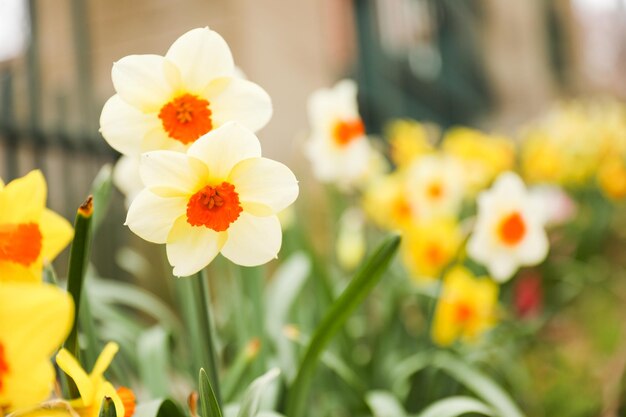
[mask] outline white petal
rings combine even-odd
[[[251,131],[240,125],[235,123],[228,123],[223,126],[208,133],[196,141],[188,150],[188,155],[192,156],[205,163],[209,170],[209,174],[211,178],[218,181],[222,181],[227,179],[233,167],[242,160],[261,156],[261,146],[259,140]]]
[[[220,86],[219,91],[208,91],[205,96],[210,103],[210,107],[212,112],[212,119],[214,123],[218,127],[230,121],[235,121],[255,132],[264,127],[268,122],[272,115],[272,105],[270,97],[265,90],[256,84],[243,79],[231,78],[228,83],[224,83],[224,80],[219,80]]]
[[[225,76],[232,76],[234,72],[234,65],[231,52],[225,40],[217,33],[207,28],[197,28],[186,33],[177,39],[167,52],[166,57],[177,66],[180,71],[182,79],[186,89],[196,92],[203,90],[214,78]]]
[[[222,232],[218,232],[203,226],[192,226],[187,222],[185,217],[181,217],[175,224],[168,237],[166,251],[169,262],[174,267],[173,274],[179,277],[192,275],[198,272],[209,264],[219,252],[223,245],[226,238],[226,233]]]
[[[161,56],[155,55],[132,55],[125,57],[114,63],[112,71],[112,80],[116,91],[122,99],[143,112],[156,112],[171,99],[177,83],[176,79],[178,71],[174,65]]]
[[[206,181],[208,174],[205,166],[193,158],[189,158],[186,154],[173,151],[155,151],[146,153],[141,156],[140,172],[143,183],[155,193],[161,196],[173,196],[178,195],[182,196],[194,193],[202,183]]]
[[[514,257],[507,254],[500,254],[495,256],[492,256],[486,266],[490,274],[493,279],[499,282],[504,282],[509,280],[515,273],[519,266],[517,262]]]
[[[159,119],[151,115],[147,115],[125,102],[120,96],[116,94],[109,99],[103,107],[100,119],[100,131],[109,145],[122,154],[138,156],[142,150],[142,140],[149,131],[159,127]]]
[[[549,244],[547,236],[544,230],[537,225],[528,225],[529,227],[528,234],[524,240],[517,249],[517,257],[522,265],[530,266],[539,264],[546,258],[549,248]]]
[[[157,126],[145,135],[142,145],[142,152],[145,152],[157,150],[170,150],[185,153],[189,146],[177,140],[170,138],[168,134],[163,127],[160,119],[156,115],[155,118],[158,121]]]
[[[138,194],[130,205],[125,224],[136,234],[145,240],[155,243],[165,243],[168,235],[175,221],[186,213],[186,209],[187,199],[180,197],[163,198],[156,195],[149,190],[145,189]]]
[[[238,163],[232,170],[229,181],[234,185],[244,209],[260,216],[274,214],[284,209],[296,200],[299,191],[298,183],[292,171],[284,164],[265,158],[251,158]]]
[[[231,224],[227,232],[228,238],[221,252],[226,258],[239,265],[246,266],[255,266],[264,264],[277,257],[282,241],[282,233],[279,221],[276,216],[258,217],[242,212],[237,220]]]

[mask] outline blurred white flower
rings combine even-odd
[[[124,194],[126,207],[128,208],[134,199],[144,187],[140,174],[139,165],[140,161],[139,157],[123,155],[117,162],[114,167],[112,177],[113,184]]]
[[[473,233],[469,240],[467,249],[470,257],[485,265],[494,279],[500,282],[510,279],[519,267],[535,265],[543,261],[547,255],[549,248],[548,240],[544,227],[547,216],[544,201],[530,194],[518,175],[511,172],[505,172],[498,177],[491,189],[483,192],[478,196],[478,210],[477,219]]]
[[[328,183],[334,183],[343,188],[352,186],[367,174],[368,168],[371,161],[371,148],[365,133],[365,128],[358,112],[357,99],[357,87],[355,82],[351,80],[342,80],[331,89],[321,89],[314,92],[309,99],[308,110],[311,127],[311,136],[305,147],[305,152],[312,164],[314,174],[318,180]]]
[[[530,192],[534,197],[542,201],[545,209],[545,225],[557,225],[565,223],[574,218],[577,211],[577,206],[574,200],[559,186],[548,184],[544,184],[531,187]]]

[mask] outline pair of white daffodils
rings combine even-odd
[[[223,37],[207,28],[190,30],[173,43],[165,56],[151,55],[134,55],[123,58],[113,65],[112,78],[117,94],[107,101],[101,115],[101,132],[111,146],[134,161],[138,160],[142,189],[132,200],[126,221],[129,228],[145,240],[166,245],[168,259],[176,276],[186,276],[201,271],[219,252],[235,263],[246,266],[260,265],[276,257],[281,247],[282,231],[276,214],[294,202],[298,194],[297,180],[289,168],[282,164],[262,157],[260,143],[254,132],[265,126],[272,114],[271,100],[262,88],[237,76],[231,53]],[[132,170],[127,178],[117,178],[117,183],[131,188]]]

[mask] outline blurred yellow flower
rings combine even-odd
[[[598,182],[602,191],[610,198],[615,199],[621,199],[626,197],[626,165],[622,156],[614,156],[605,161],[599,168],[598,177]]]
[[[408,200],[413,212],[419,219],[426,219],[435,216],[456,216],[460,211],[465,192],[463,167],[456,158],[438,154],[433,154],[421,158],[413,162],[407,169],[407,186],[409,191]]]
[[[230,121],[235,121],[256,132],[266,125],[272,114],[271,99],[263,89],[254,83],[240,78],[236,73],[230,49],[222,37],[206,27],[194,29],[184,34],[174,42],[165,55],[133,55],[122,58],[113,65],[112,78],[116,94],[105,103],[100,120],[100,130],[107,142],[119,152],[126,155],[137,156],[146,151],[165,149],[183,151],[198,138]]]
[[[498,281],[502,282],[510,279],[520,266],[530,266],[535,265],[543,261],[547,255],[549,248],[548,239],[544,227],[549,218],[549,214],[545,204],[547,200],[529,192],[520,177],[510,171],[499,176],[491,189],[482,192],[478,198],[478,209],[477,218],[473,233],[468,241],[467,250],[469,256],[486,266],[491,276]]]
[[[438,345],[447,346],[460,339],[466,342],[473,342],[486,331],[493,327],[496,321],[496,310],[498,294],[498,285],[486,277],[477,278],[467,269],[461,266],[455,266],[444,277],[441,291],[433,320],[432,331],[432,338]]]
[[[169,151],[154,151],[142,155],[140,167],[141,176],[146,187],[133,201],[129,209],[126,223],[132,231],[147,241],[166,244],[167,256],[176,276],[190,276],[207,266],[219,252],[236,264],[247,266],[264,264],[277,256],[282,240],[281,225],[276,215],[294,202],[299,192],[297,180],[289,168],[278,162],[261,157],[261,147],[258,139],[251,131],[235,123],[229,123],[201,137],[184,153]]]
[[[521,145],[521,167],[524,178],[530,182],[551,182],[570,187],[579,187],[592,185],[598,172],[607,162],[614,165],[609,170],[618,168],[612,159],[617,157],[626,158],[626,106],[616,101],[608,100],[589,100],[563,103],[542,119],[527,127],[523,135]],[[619,184],[607,184],[606,171],[600,183],[608,186],[608,194],[614,191],[612,185],[619,189]]]
[[[358,112],[357,97],[357,84],[351,80],[341,80],[334,87],[327,89],[319,89],[310,96],[308,103],[308,110],[311,129],[311,135],[305,146],[305,153],[312,165],[314,175],[319,181],[327,183],[334,183],[343,188],[351,187],[363,179],[368,173],[372,159],[372,150],[366,135],[364,124]]]
[[[390,146],[390,156],[392,161],[399,167],[404,167],[408,165],[416,159],[424,155],[434,152],[434,148],[429,139],[429,133],[427,128],[423,123],[408,119],[394,121],[387,126],[385,135],[388,139]]]
[[[72,298],[65,292],[51,285],[21,282],[0,282],[0,414],[34,406],[48,398],[52,390],[55,379],[55,371],[49,359],[65,339],[73,323],[74,309]]]
[[[397,171],[389,175],[380,177],[370,183],[364,193],[363,206],[366,213],[378,226],[390,230],[404,229],[413,219],[412,209],[409,200],[409,195],[405,176],[402,171]]]
[[[402,258],[404,263],[415,280],[419,281],[438,278],[445,267],[455,260],[462,242],[462,234],[459,226],[454,218],[434,218],[426,221],[415,223],[405,231],[401,248]]]
[[[125,416],[125,411],[123,402],[112,384],[104,378],[104,372],[107,370],[119,348],[117,344],[113,342],[109,342],[104,348],[97,360],[90,374],[87,374],[80,364],[72,354],[65,349],[61,349],[55,358],[58,365],[74,382],[80,394],[80,398],[70,400],[70,404],[75,411],[82,417],[98,417],[102,402],[106,396],[111,398],[115,405],[117,416]]]
[[[44,263],[51,262],[68,244],[72,240],[73,230],[70,223],[52,211],[46,208],[46,199],[47,189],[45,180],[40,171],[35,170],[23,177],[15,180],[5,185],[0,179],[0,281],[23,281],[40,282],[42,278],[42,268]]]
[[[515,147],[513,141],[509,138],[486,134],[474,129],[458,127],[447,131],[443,139],[442,149],[445,154],[453,156],[460,161],[463,167],[463,176],[469,191],[475,193],[489,185],[501,172],[513,169],[515,161]]]

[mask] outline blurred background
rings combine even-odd
[[[264,87],[274,100],[274,118],[260,134],[266,155],[290,164],[301,178],[309,172],[300,150],[307,131],[306,100],[311,91],[347,76],[357,79],[360,86],[360,107],[370,133],[379,133],[389,118],[404,117],[433,121],[445,126],[460,124],[511,134],[517,125],[540,115],[557,99],[581,95],[611,95],[626,99],[626,0],[534,0],[507,2],[495,0],[265,0],[187,0],[174,2],[166,0],[0,0],[0,176],[7,181],[38,167],[43,170],[50,184],[49,206],[70,219],[87,192],[95,174],[104,163],[116,161],[117,156],[98,134],[98,118],[103,103],[114,93],[110,77],[111,63],[128,54],[163,54],[176,38],[193,27],[208,26],[222,34],[233,50],[235,62],[250,79]],[[112,218],[118,231],[124,207],[114,203]],[[113,234],[98,244],[117,248],[119,235]]]

